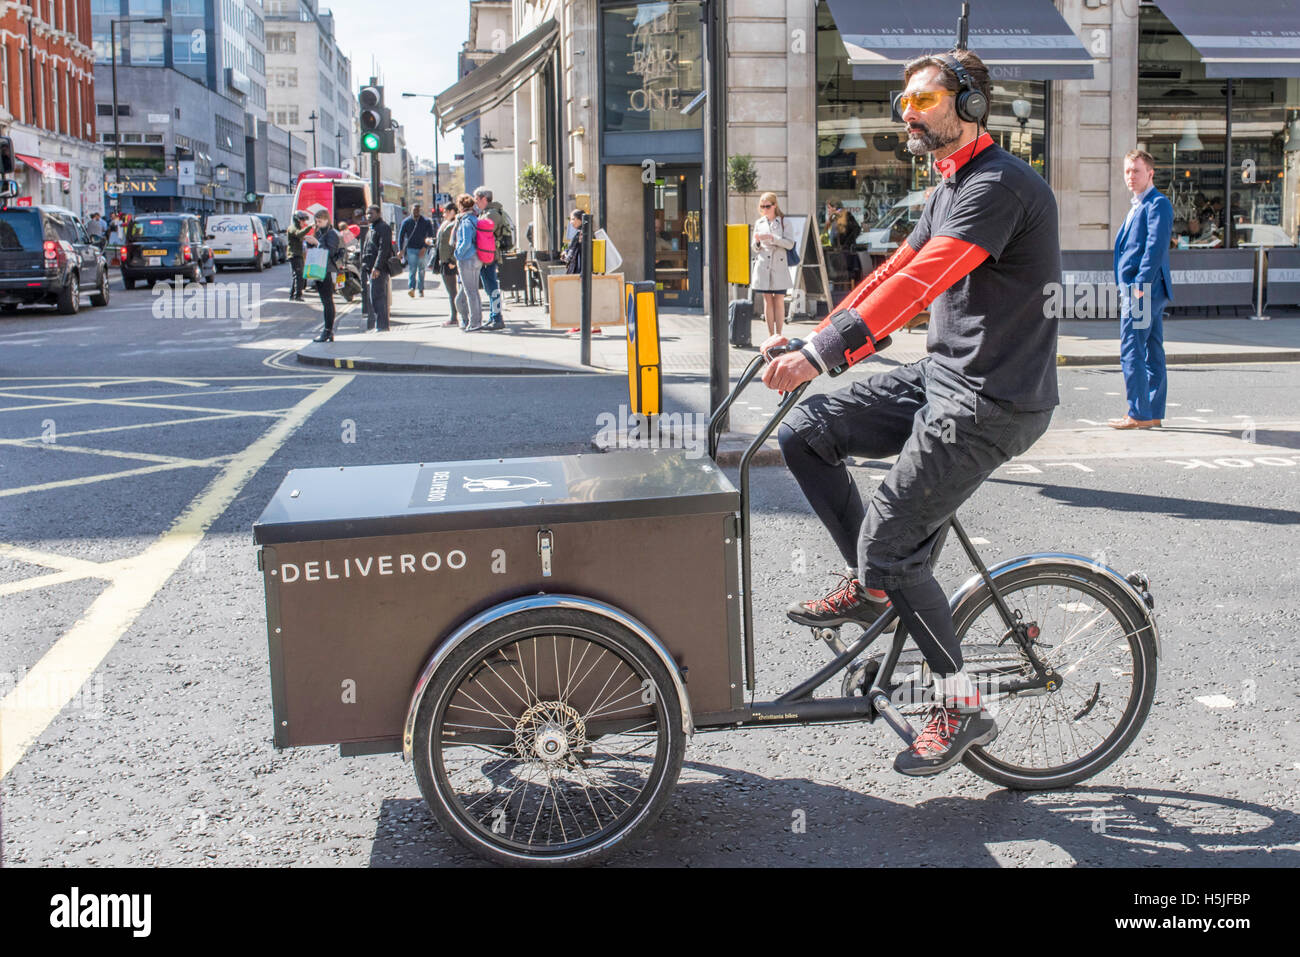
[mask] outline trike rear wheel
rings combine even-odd
[[[983,692],[985,703],[997,720],[1000,735],[990,746],[972,748],[963,760],[967,767],[987,780],[1011,789],[1038,790],[1067,787],[1094,775],[1116,760],[1134,740],[1148,715],[1155,692],[1157,661],[1155,640],[1135,600],[1105,576],[1084,566],[1050,564],[1018,569],[997,576],[995,583],[1011,611],[1038,628],[1033,650],[1050,672],[1060,677],[1057,689],[1005,694]],[[1035,670],[1006,627],[986,586],[956,611],[954,621],[967,671],[980,683],[996,685],[1032,679]]]
[[[600,615],[576,609],[543,609],[525,611],[486,625],[469,638],[440,665],[416,713],[413,746],[416,776],[424,797],[443,828],[472,851],[500,863],[543,865],[591,863],[649,827],[666,805],[681,768],[685,746],[681,706],[674,682],[660,658],[627,628]]]

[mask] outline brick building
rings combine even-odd
[[[0,2],[0,129],[12,138],[19,163],[14,175],[19,185],[21,201],[62,204],[83,215],[102,209],[103,151],[96,141],[91,13],[91,0],[30,0],[26,3]]]

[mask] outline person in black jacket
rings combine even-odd
[[[375,327],[379,331],[389,331],[389,317],[391,302],[391,285],[387,265],[388,259],[392,252],[392,228],[382,217],[381,207],[372,204],[368,209],[369,227],[361,261],[362,270],[369,275],[372,314],[367,323],[367,330]]]
[[[316,289],[321,299],[324,313],[324,330],[312,341],[319,342],[332,342],[335,316],[334,297],[335,257],[340,247],[340,242],[337,232],[331,227],[329,210],[319,210],[315,217],[315,230],[303,237],[303,241],[306,246],[324,248],[327,252],[326,277],[315,282]]]
[[[429,249],[432,245],[435,233],[434,227],[431,221],[422,215],[422,208],[420,204],[413,204],[411,215],[400,224],[398,237],[399,255],[405,260],[408,270],[408,296],[415,297],[417,287],[422,298],[424,290],[424,273]]]

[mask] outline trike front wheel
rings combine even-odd
[[[1010,634],[986,586],[955,611],[954,622],[966,668],[982,687],[982,694],[1000,729],[997,739],[987,746],[971,748],[963,760],[968,768],[993,783],[1020,791],[1068,787],[1096,774],[1119,757],[1138,734],[1150,710],[1155,690],[1157,663],[1155,639],[1136,601],[1103,575],[1083,566],[1047,564],[1008,571],[994,579],[1010,611],[1032,628],[1034,653],[1054,677],[1055,688],[1005,693],[998,690],[1033,680],[1035,672],[1028,658]]]
[[[488,624],[464,641],[439,667],[417,711],[413,743],[416,776],[425,799],[444,829],[471,850],[499,863],[533,865],[591,863],[649,827],[666,805],[684,760],[685,738],[680,700],[667,667],[645,642],[625,627],[596,613],[570,608],[542,608],[519,613]]]

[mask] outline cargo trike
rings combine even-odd
[[[814,630],[833,657],[806,680],[770,701],[757,701],[751,578],[750,462],[807,386],[789,393],[740,459],[737,489],[716,462],[719,431],[729,409],[767,359],[755,356],[709,424],[707,457],[673,449],[290,471],[254,528],[265,589],[276,747],[335,744],[345,756],[400,751],[412,765],[421,791],[441,827],[469,848],[499,863],[559,865],[595,861],[647,830],[669,801],[691,734],[736,729],[881,721],[909,743],[930,696],[930,675],[892,608],[852,639],[835,627]],[[1094,775],[1119,757],[1138,734],[1152,702],[1160,647],[1147,578],[1121,575],[1095,560],[1065,553],[1028,554],[986,567],[955,515],[949,525],[975,572],[950,598],[965,662],[1001,728],[997,739],[963,757],[970,771],[1002,787],[1029,790],[1067,787]],[[871,654],[871,645],[893,629],[886,648]]]

